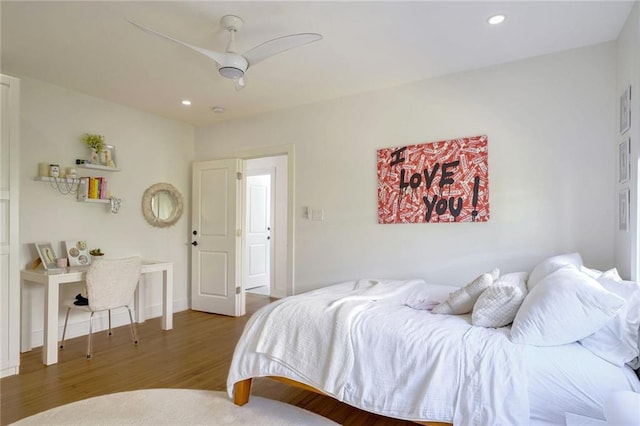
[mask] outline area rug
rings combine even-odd
[[[259,397],[252,396],[247,404],[241,407],[235,406],[226,393],[201,390],[173,389],[149,389],[111,394],[82,400],[52,409],[18,421],[14,425],[162,425],[314,425],[322,426],[338,424],[316,414],[288,404]]]

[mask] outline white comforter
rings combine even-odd
[[[499,425],[527,424],[529,420],[528,384],[523,366],[523,346],[513,344],[508,340],[507,329],[485,329],[471,326],[468,315],[457,316],[435,315],[426,310],[408,307],[425,306],[431,301],[442,301],[454,287],[426,285],[422,280],[401,281],[359,280],[340,284],[281,300],[264,307],[251,317],[236,348],[227,382],[229,395],[233,396],[233,383],[248,378],[266,376],[284,376],[310,385],[342,401],[371,412],[402,419],[442,421],[458,424]]]

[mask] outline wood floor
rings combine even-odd
[[[139,344],[135,347],[131,342],[128,327],[117,328],[111,337],[104,331],[94,335],[93,357],[89,360],[85,359],[86,336],[68,340],[59,354],[59,364],[43,366],[41,347],[21,355],[20,375],[3,378],[0,382],[0,397],[1,401],[0,424],[4,425],[51,408],[83,399],[115,392],[154,388],[181,388],[226,391],[226,379],[234,348],[250,315],[270,300],[265,296],[247,295],[247,315],[239,319],[193,311],[185,311],[174,314],[174,330],[162,331],[159,317],[137,325]],[[331,399],[268,379],[254,379],[251,394],[281,401],[312,411],[343,425],[415,425],[410,422],[400,421],[370,414]]]

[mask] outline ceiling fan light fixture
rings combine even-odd
[[[220,68],[219,69],[219,73],[224,77],[230,79],[237,79],[243,76],[245,72],[241,69],[233,67],[222,67]]]

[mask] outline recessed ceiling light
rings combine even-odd
[[[506,18],[506,16],[502,14],[497,14],[492,16],[488,19],[488,23],[492,25],[496,25],[502,23]]]
[[[211,108],[214,113],[224,113],[225,111],[226,110],[222,107],[218,106],[215,106]]]
[[[182,100],[182,105],[189,106],[191,105],[191,101],[189,100]]]

